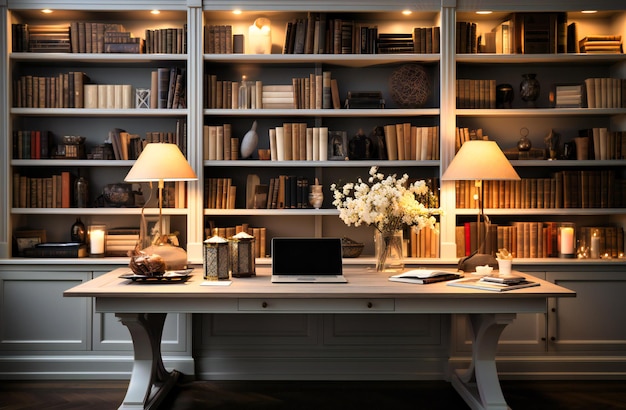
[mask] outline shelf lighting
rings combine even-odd
[[[242,14],[242,10],[238,9],[235,9],[231,12],[235,15],[239,15]]]
[[[592,14],[597,13],[597,10],[582,10],[581,13],[586,14]]]
[[[43,13],[46,14],[50,14],[54,11],[50,9],[44,9],[40,11]]]
[[[403,15],[408,16],[412,14],[412,11],[410,10],[403,10],[402,13]]]
[[[484,10],[480,11],[476,11],[476,14],[481,15],[487,15],[492,14],[492,11],[488,10]]]
[[[154,9],[149,12],[154,15],[158,15],[160,14],[160,10]]]

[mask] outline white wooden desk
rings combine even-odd
[[[508,409],[498,379],[495,358],[498,340],[504,327],[513,321],[517,313],[541,313],[546,311],[547,298],[575,296],[575,292],[539,279],[540,286],[499,293],[446,286],[446,282],[423,285],[389,282],[386,274],[373,272],[361,267],[345,267],[348,284],[271,284],[268,269],[257,268],[257,277],[234,279],[230,286],[203,286],[202,268],[194,270],[193,277],[184,283],[162,284],[141,284],[118,278],[123,273],[129,272],[128,268],[120,268],[64,292],[64,296],[94,297],[97,312],[113,312],[130,331],[134,348],[134,363],[128,389],[120,409],[156,408],[181,374],[177,371],[167,372],[163,364],[160,347],[164,321],[167,313],[323,313],[454,314],[458,313],[469,314],[473,332],[472,362],[468,369],[451,375],[451,382],[470,407],[477,409]]]

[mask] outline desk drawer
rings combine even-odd
[[[333,300],[329,299],[289,299],[258,298],[254,299],[240,299],[238,303],[238,311],[261,312],[312,313],[356,313],[361,312],[366,313],[377,312],[394,311],[394,299],[337,299]]]

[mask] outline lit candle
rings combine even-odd
[[[93,255],[97,255],[104,254],[105,244],[105,234],[104,230],[97,229],[90,232],[90,253]]]
[[[600,238],[598,237],[596,232],[595,231],[591,239],[590,256],[592,258],[596,259],[600,257]]]
[[[570,227],[562,227],[561,230],[561,237],[560,250],[561,254],[566,255],[570,255],[574,254],[574,228]]]

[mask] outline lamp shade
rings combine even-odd
[[[197,176],[176,144],[164,143],[149,143],[145,147],[133,166],[125,178],[126,182],[174,181],[185,181],[196,180]]]
[[[519,176],[498,146],[495,141],[483,140],[471,140],[463,143],[461,147],[442,176],[441,180],[520,180]]]

